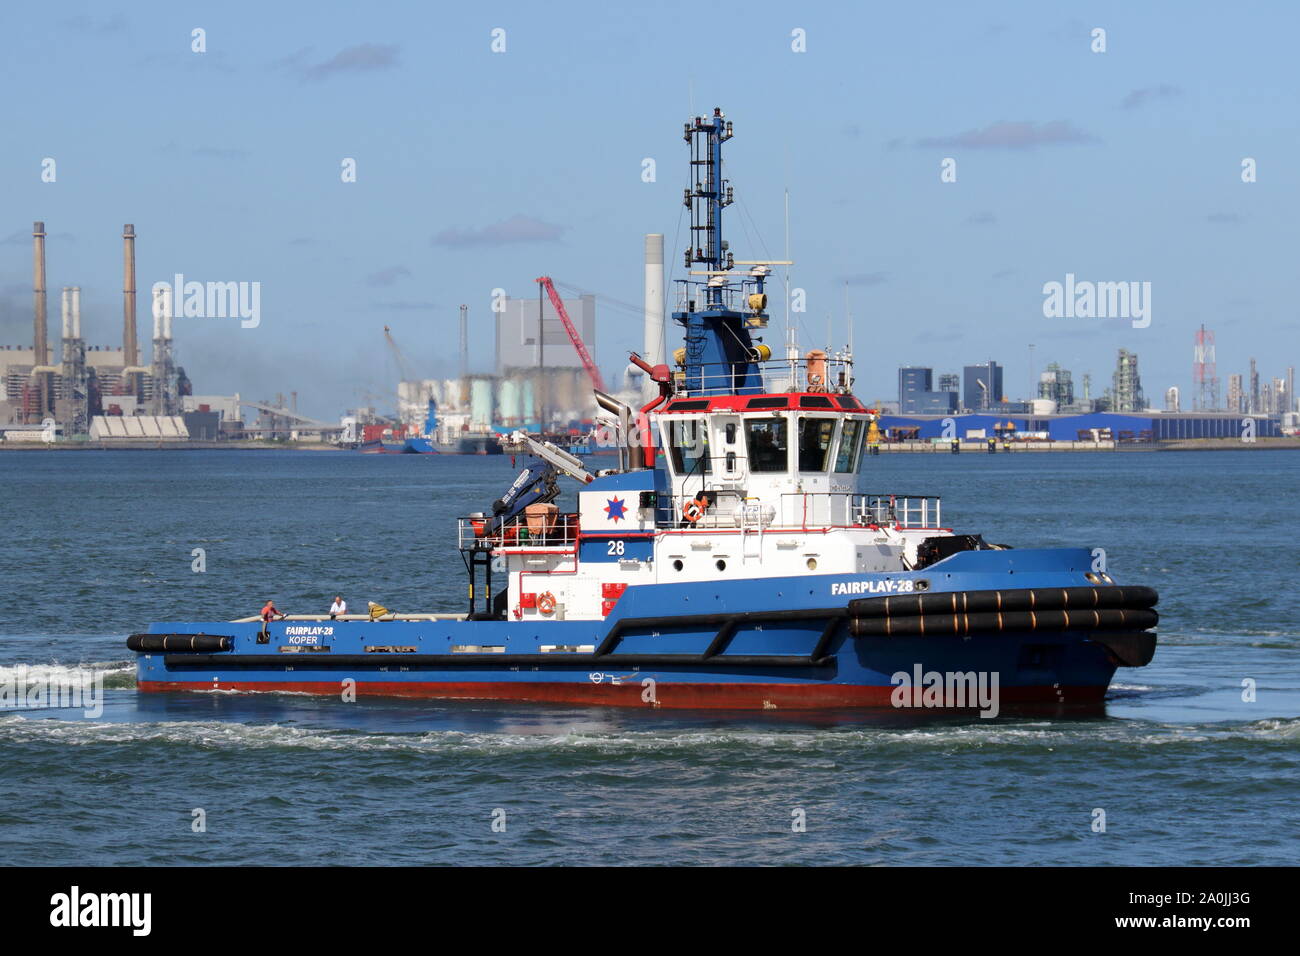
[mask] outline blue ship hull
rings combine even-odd
[[[288,690],[333,695],[506,699],[609,705],[761,709],[948,706],[951,700],[927,703],[920,688],[930,674],[987,674],[1001,704],[1098,705],[1117,666],[1147,663],[1155,635],[1080,627],[1051,630],[1007,630],[951,634],[855,635],[852,609],[860,599],[912,593],[923,580],[932,596],[980,591],[1058,591],[1076,587],[1092,556],[1084,549],[964,552],[920,572],[883,575],[824,575],[630,587],[605,620],[523,622],[494,620],[279,621],[264,627],[258,623],[158,623],[148,633],[168,636],[172,649],[140,654],[138,676],[140,690]],[[224,650],[212,650],[212,636],[228,637]]]

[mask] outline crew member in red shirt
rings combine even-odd
[[[268,636],[268,625],[271,620],[284,617],[275,606],[272,599],[268,599],[261,611],[261,618],[263,622],[262,635]]]

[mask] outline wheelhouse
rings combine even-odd
[[[659,439],[671,478],[676,482],[704,477],[722,480],[751,476],[766,479],[799,479],[834,478],[840,484],[859,474],[869,414],[852,396],[793,395],[753,397],[742,405],[722,400],[675,401],[664,412],[655,416],[659,426]],[[831,399],[850,399],[857,407],[847,408]]]

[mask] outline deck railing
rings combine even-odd
[[[844,358],[832,355],[824,358],[771,359],[758,363],[764,392],[823,392],[833,394],[849,393],[853,380],[852,363]],[[682,369],[675,370],[673,379],[674,397],[688,397],[694,394],[729,392],[737,389],[739,385],[729,368],[708,364],[700,366],[699,378],[688,381]]]
[[[941,510],[941,500],[939,496],[925,495],[902,495],[882,493],[869,493],[855,496],[858,501],[855,505],[855,523],[905,528],[933,529],[942,527]]]
[[[771,528],[816,528],[862,526],[871,525],[904,529],[933,529],[941,527],[940,496],[814,492],[782,493],[775,502],[744,496],[738,491],[722,489],[705,489],[710,502],[693,521],[686,515],[687,506],[698,500],[698,495],[673,496],[664,500],[670,503],[671,511],[660,510],[659,527],[760,530]]]
[[[502,521],[486,515],[474,515],[458,519],[458,543],[461,551],[486,551],[504,547],[510,548],[567,549],[574,547],[578,537],[579,517],[577,513],[556,513],[550,514],[517,515]]]

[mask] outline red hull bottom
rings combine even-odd
[[[892,703],[893,686],[731,683],[715,684],[657,682],[652,689],[637,681],[621,684],[582,684],[571,682],[365,682],[356,683],[356,697],[387,697],[518,701],[563,704],[679,709],[816,710],[855,708],[924,712],[943,711],[939,708],[897,707]],[[334,697],[342,696],[341,682],[195,681],[141,681],[137,689],[146,692],[233,690],[270,692],[288,691]],[[1103,703],[1107,686],[1086,687],[1024,687],[1000,688],[999,709],[1023,705],[1047,705],[1051,707],[1096,707]]]

